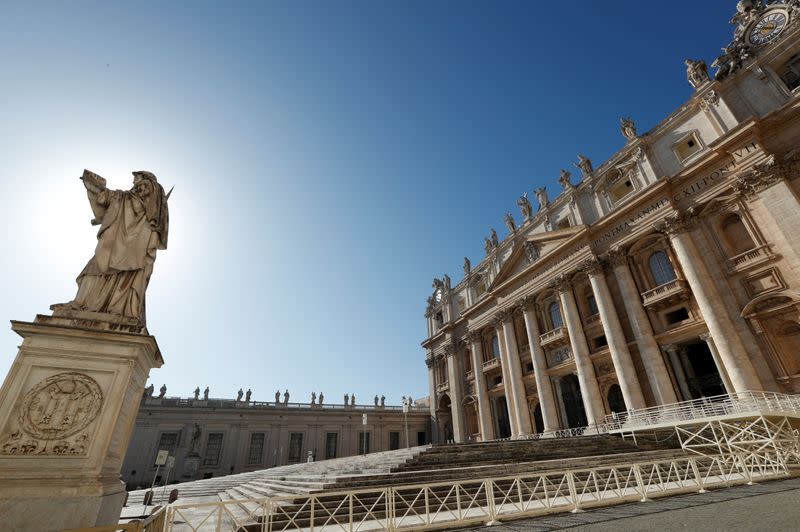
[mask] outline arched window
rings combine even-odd
[[[494,335],[491,340],[492,344],[492,353],[493,357],[499,359],[500,357],[500,350],[498,336]]]
[[[562,316],[561,315],[560,308],[557,302],[551,302],[548,307],[548,311],[553,330],[563,326]]]
[[[593,316],[599,313],[597,305],[596,300],[593,294],[589,294],[587,297],[587,304],[589,312],[589,316]]]
[[[652,254],[649,259],[649,267],[656,287],[670,282],[676,279],[676,275],[669,259],[664,251],[660,250]]]
[[[738,214],[732,214],[725,218],[721,225],[722,234],[726,245],[731,256],[739,255],[756,247],[756,245]]]

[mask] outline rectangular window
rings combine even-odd
[[[259,464],[262,462],[265,438],[265,433],[252,433],[250,437],[250,442],[248,454],[248,464]]]
[[[205,466],[215,466],[219,465],[219,462],[223,440],[223,433],[208,433],[205,456],[203,464]]]
[[[288,463],[297,463],[301,462],[302,458],[303,433],[294,432],[290,434],[289,440],[288,459]]]
[[[170,454],[174,455],[178,440],[178,432],[166,432],[161,434],[159,440],[158,447],[156,451],[156,457],[159,451],[164,450],[169,451]],[[155,464],[155,458],[154,456],[152,463]],[[153,465],[154,469],[157,466]]]
[[[338,433],[334,432],[326,432],[326,437],[325,458],[328,459],[336,458],[337,454],[338,437]]]
[[[359,440],[358,453],[359,455],[368,454],[370,451],[370,432],[359,432]]]
[[[389,433],[389,450],[398,450],[400,447],[400,433],[393,431]]]

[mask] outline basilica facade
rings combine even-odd
[[[430,394],[430,412],[438,441],[476,441],[521,436],[595,424],[611,413],[748,390],[800,393],[800,42],[800,0],[781,2],[740,1],[734,19],[734,39],[711,67],[717,70],[712,77],[703,61],[685,61],[693,96],[649,132],[640,133],[630,118],[621,119],[622,149],[596,167],[586,156],[578,156],[575,173],[561,171],[559,194],[551,200],[543,187],[516,200],[522,215],[505,214],[506,235],[500,238],[494,228],[485,240],[486,256],[475,265],[465,258],[463,280],[436,279],[426,309],[428,336],[424,342]]]

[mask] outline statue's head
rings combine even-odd
[[[133,190],[142,198],[146,198],[152,195],[156,188],[157,182],[155,175],[147,171],[138,171],[133,172],[134,180]]]

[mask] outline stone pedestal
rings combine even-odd
[[[12,321],[12,329],[23,337],[22,345],[0,391],[0,507],[4,530],[47,531],[117,523],[125,496],[124,486],[119,477],[143,391],[150,370],[163,364],[156,341],[142,326],[104,320],[102,315],[62,317],[38,316],[34,323]]]

